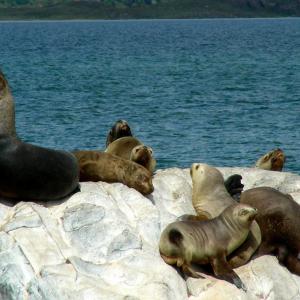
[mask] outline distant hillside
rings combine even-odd
[[[0,0],[0,19],[73,19],[77,18],[86,19],[126,19],[133,18],[137,19],[142,18],[193,18],[216,17],[264,17],[287,16],[300,16],[300,0]]]

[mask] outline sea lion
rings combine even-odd
[[[284,153],[280,148],[273,150],[264,155],[256,162],[255,167],[258,168],[266,170],[277,171],[282,171],[286,158]]]
[[[136,190],[145,195],[153,193],[154,188],[152,182],[152,174],[145,168],[136,163],[111,154],[99,151],[73,151],[74,154],[78,162],[80,170],[80,181],[102,181],[111,183],[114,182],[120,182]]]
[[[143,166],[152,173],[154,172],[156,164],[156,161],[153,156],[153,152],[152,148],[144,145],[139,145],[135,147],[134,147],[131,152],[130,160],[135,162]]]
[[[275,254],[278,258],[279,262],[287,267],[292,272],[300,276],[300,231],[300,206],[290,195],[284,194],[274,188],[268,187],[258,187],[247,190],[241,194],[240,202],[255,207],[258,211],[257,217],[256,219],[260,227],[262,235],[262,242],[258,250],[256,255],[259,256],[267,254]]]
[[[206,164],[193,163],[190,170],[193,186],[192,197],[192,203],[200,220],[211,219],[218,216],[227,207],[235,203],[235,200],[230,196],[225,187],[224,183],[224,179],[220,171],[213,167]],[[254,221],[251,225],[249,234],[245,242],[235,251],[231,255],[228,260],[231,266],[235,268],[245,264],[251,257],[257,249],[261,242],[261,233],[258,224]]]
[[[168,225],[161,235],[159,245],[159,250],[162,257],[167,264],[175,264],[179,267],[182,267],[183,271],[194,277],[202,277],[193,270],[191,263],[202,264],[206,264],[210,263],[213,269],[214,273],[218,278],[226,280],[234,284],[239,288],[247,290],[238,276],[227,261],[227,256],[240,246],[247,238],[251,224],[256,215],[257,210],[247,205],[240,205],[232,204],[226,208],[218,217],[205,221],[177,221]]]
[[[10,89],[7,81],[4,75],[0,69],[0,134],[12,136],[16,136],[15,121],[15,110],[14,103]]]
[[[139,140],[133,137],[128,137],[122,137],[116,140],[110,144],[109,145],[106,149],[105,152],[118,156],[125,159],[130,159],[132,149],[137,146],[142,144]]]
[[[238,174],[235,174],[230,176],[225,180],[224,184],[227,191],[235,200],[237,200],[239,199],[244,187],[245,186],[241,183],[242,177],[242,176]]]
[[[122,137],[131,136],[132,136],[131,130],[126,120],[118,120],[112,127],[108,134],[106,141],[106,147],[114,141]]]
[[[6,135],[0,135],[0,195],[4,197],[12,198],[25,201],[30,200],[56,200],[61,199],[70,194],[78,188],[79,180],[79,171],[77,162],[74,156],[68,152],[49,149],[25,143],[15,137],[11,137]]]
[[[22,142],[16,135],[15,126],[14,102],[7,82],[2,72],[0,72],[0,171],[0,196],[26,201],[29,200],[58,200],[70,194],[78,187],[79,171],[77,162],[75,158],[72,154],[62,151],[53,150]]]

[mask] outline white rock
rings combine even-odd
[[[276,257],[266,256],[254,260],[236,270],[242,280],[248,289],[247,294],[227,282],[205,275],[205,279],[182,278],[174,268],[164,263],[159,254],[158,245],[160,234],[165,226],[183,214],[195,214],[191,201],[192,185],[188,169],[173,168],[157,171],[153,181],[156,190],[146,198],[136,191],[119,183],[111,184],[100,182],[96,183],[90,182],[81,184],[81,191],[63,201],[41,203],[21,202],[13,207],[0,203],[0,299],[62,300],[66,299],[91,300],[105,299],[114,300],[149,300],[159,300],[170,299],[174,300],[231,299],[300,299],[300,277],[292,274],[285,268],[279,265]],[[219,168],[225,177],[237,173],[242,175],[245,189],[258,186],[269,186],[277,188],[282,192],[289,193],[300,203],[300,176],[290,173],[271,172],[251,168]]]

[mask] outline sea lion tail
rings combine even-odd
[[[178,246],[179,248],[181,244],[183,239],[183,235],[176,229],[171,229],[169,232],[169,238],[170,242]]]

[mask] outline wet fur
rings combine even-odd
[[[78,187],[79,173],[78,165],[75,157],[71,154],[66,152],[49,149],[22,142],[18,138],[0,135],[0,195],[5,197],[23,200],[58,200],[70,194]]]

